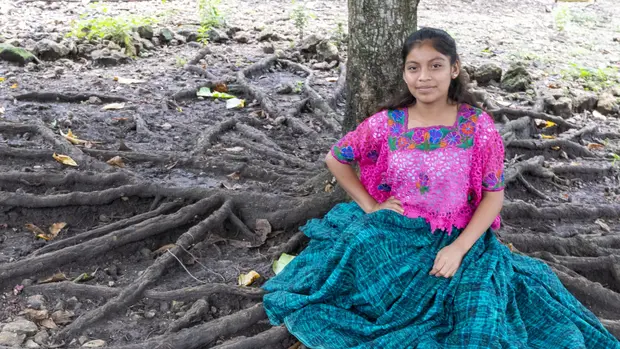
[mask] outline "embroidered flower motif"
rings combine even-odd
[[[438,128],[432,128],[434,129],[430,129],[428,133],[429,135],[429,141],[431,144],[435,144],[439,143],[443,135],[440,129]]]
[[[416,183],[416,188],[418,188],[421,194],[425,194],[429,189],[429,179],[428,175],[421,173],[418,175],[418,179]]]
[[[342,160],[349,162],[354,160],[354,151],[352,146],[346,146],[342,148],[340,148],[340,156]]]
[[[461,137],[459,133],[455,132],[451,132],[446,135],[445,140],[449,145],[456,145],[460,143],[461,139]]]
[[[466,136],[470,136],[474,133],[475,127],[475,126],[474,122],[470,121],[466,121],[460,125],[460,133]]]
[[[401,124],[404,123],[405,114],[404,110],[396,109],[398,110],[392,110],[390,111],[391,117],[394,121]]]
[[[367,157],[374,162],[376,162],[378,159],[378,152],[375,150],[371,150],[373,151],[368,152]]]
[[[390,130],[392,134],[399,134],[402,130],[402,125],[398,124],[393,124],[395,125],[391,126]]]
[[[421,144],[425,141],[427,136],[427,132],[426,131],[421,129],[416,129],[418,130],[415,130],[412,136],[412,140],[417,144]]]
[[[383,183],[376,188],[380,191],[387,192],[391,191],[391,187],[387,184]]]
[[[490,187],[492,188],[496,186],[498,182],[498,179],[494,173],[490,173],[485,177],[484,181],[485,187]]]
[[[398,139],[398,143],[397,143],[399,148],[406,148],[410,143],[408,139],[404,137],[399,137]]]
[[[483,181],[483,186],[488,189],[496,189],[500,188],[504,186],[504,174],[502,170],[499,170],[494,173],[493,172],[488,174],[485,177]]]

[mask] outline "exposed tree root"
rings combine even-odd
[[[552,199],[537,189],[531,184],[521,175],[517,176],[517,178],[522,185],[531,193],[540,198],[546,201],[552,201]]]
[[[500,108],[498,109],[489,110],[489,113],[495,117],[499,117],[503,115],[508,117],[509,120],[514,120],[525,116],[529,117],[533,119],[539,119],[543,120],[550,121],[558,125],[559,128],[564,129],[576,128],[576,126],[566,121],[561,117],[539,112],[534,111],[530,110],[525,110],[509,108]]]
[[[513,243],[516,248],[521,251],[528,254],[541,251],[549,252],[555,255],[569,256],[596,257],[608,256],[617,253],[618,249],[604,248],[589,239],[580,236],[564,238],[551,235],[533,234],[511,234],[507,235],[503,234],[502,240]]]
[[[180,255],[184,249],[190,249],[192,245],[204,239],[209,230],[221,225],[226,218],[230,216],[232,205],[232,201],[226,200],[219,209],[181,235],[173,248],[169,250],[170,253],[163,254],[133,282],[121,291],[119,295],[109,301],[104,305],[94,310],[84,314],[62,330],[58,335],[62,339],[74,336],[86,327],[99,321],[111,314],[115,313],[137,301],[142,295],[148,286],[155,282],[164,272],[168,266],[175,261],[174,255]],[[203,208],[199,213],[212,211],[209,207],[222,202],[218,197],[216,200],[210,199],[204,199],[199,202]]]
[[[611,255],[596,257],[586,257],[564,256],[553,255],[545,252],[541,253],[533,254],[537,257],[563,266],[593,281],[603,283],[607,285],[616,292],[620,292],[620,255]],[[602,280],[595,280],[596,277]]]
[[[207,323],[189,328],[173,334],[160,336],[141,343],[109,347],[113,349],[190,349],[201,348],[214,342],[219,338],[229,336],[249,327],[266,318],[266,316],[261,302],[249,308],[242,310],[233,314],[216,319]]]
[[[19,101],[29,101],[47,103],[61,102],[68,103],[79,103],[88,101],[92,97],[96,97],[105,103],[122,102],[130,102],[127,98],[116,96],[111,96],[95,94],[66,94],[54,92],[32,92],[15,96],[13,97]]]
[[[520,201],[515,202],[507,202],[502,211],[502,216],[507,219],[525,218],[550,220],[571,219],[573,220],[578,219],[616,218],[620,217],[620,205],[603,204],[596,206],[572,204],[560,204],[550,207],[543,207],[539,208],[533,205]]]
[[[143,297],[155,300],[168,301],[174,300],[188,302],[218,294],[222,294],[260,300],[265,292],[259,288],[234,286],[225,284],[214,283],[168,291],[146,290]],[[109,299],[118,296],[122,290],[118,288],[112,288],[105,286],[97,286],[68,282],[60,282],[56,283],[43,284],[28,286],[25,290],[27,294],[31,294],[56,295],[61,294],[80,298],[95,299]]]
[[[513,140],[506,146],[510,148],[534,150],[553,150],[554,147],[558,147],[565,151],[569,156],[578,157],[596,157],[596,155],[589,150],[587,148],[569,140],[561,139],[555,139],[551,140],[546,140],[542,141],[538,140]]]
[[[47,173],[35,173],[12,171],[10,172],[0,173],[0,183],[11,183],[9,182],[19,183],[34,187],[45,186],[66,186],[76,184],[83,184],[105,186],[113,186],[117,185],[128,184],[131,178],[125,173],[102,174],[95,176],[76,171],[69,171],[65,176]]]
[[[340,72],[338,80],[336,86],[332,95],[327,99],[327,103],[332,109],[336,109],[338,101],[343,98],[346,88],[346,62],[339,65]]]
[[[185,328],[189,327],[193,324],[201,320],[205,313],[209,311],[209,305],[207,301],[203,299],[197,300],[185,314],[185,315],[171,323],[166,333],[177,332]]]
[[[59,250],[69,246],[76,245],[85,241],[106,235],[111,232],[119,230],[124,228],[133,226],[147,220],[155,218],[161,215],[166,215],[177,208],[182,204],[179,202],[173,202],[171,203],[167,203],[158,208],[158,209],[141,214],[116,222],[67,238],[57,241],[51,243],[32,253],[32,256],[42,255],[50,252]]]
[[[202,68],[195,65],[189,65],[189,64],[184,67],[185,70],[195,74],[206,78],[212,80],[217,80],[217,77],[213,74]]]
[[[537,156],[526,160],[507,167],[505,171],[505,183],[508,184],[512,183],[517,180],[519,175],[534,175],[538,177],[545,178],[553,178],[554,176],[553,172],[549,171],[547,168],[543,167],[544,161],[544,156]]]
[[[141,222],[133,226],[110,232],[103,236],[86,241],[77,245],[70,246],[63,249],[36,256],[31,257],[11,263],[0,265],[0,279],[4,282],[8,279],[26,275],[31,275],[41,271],[57,267],[80,259],[91,258],[123,245],[133,242],[142,240],[150,236],[160,234],[169,230],[189,223],[195,216],[211,210],[220,203],[221,199],[218,196],[204,199],[192,205],[184,207],[173,214],[166,216],[158,216]],[[88,251],[88,255],[83,252]]]
[[[613,335],[617,338],[620,338],[620,321],[616,320],[600,319],[605,328]]]
[[[212,54],[212,50],[207,46],[206,46],[200,50],[193,59],[188,62],[188,65],[194,65],[198,64],[200,60],[207,56],[207,55]]]
[[[292,337],[284,326],[277,326],[248,338],[234,339],[213,347],[212,349],[245,349],[268,348],[272,348],[279,347],[282,342]]]

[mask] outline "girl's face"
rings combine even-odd
[[[405,66],[403,77],[407,85],[409,90],[419,103],[430,104],[441,101],[447,101],[449,88],[452,79],[456,78],[460,71],[458,62],[451,66],[449,57],[435,50],[430,42],[425,42],[413,48],[406,57]]]

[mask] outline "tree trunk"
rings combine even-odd
[[[407,36],[417,29],[417,9],[419,0],[348,0],[348,16],[349,30],[347,76],[348,89],[347,94],[347,111],[344,125],[347,130],[354,128],[357,124],[375,112],[378,105],[391,97],[393,93],[403,86],[402,73],[401,48]]]

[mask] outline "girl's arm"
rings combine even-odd
[[[498,191],[483,191],[483,197],[474,214],[470,222],[459,236],[453,243],[456,246],[460,248],[466,253],[475,243],[489,228],[502,209],[504,198],[504,190]]]
[[[391,198],[380,204],[371,196],[362,184],[351,165],[341,163],[329,152],[325,159],[327,166],[338,182],[354,201],[361,207],[364,212],[369,213],[382,209],[389,209],[402,214],[404,212],[400,202],[398,200]]]

